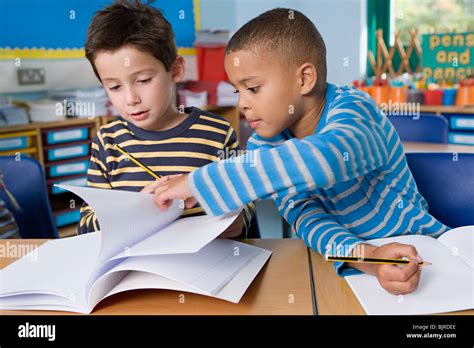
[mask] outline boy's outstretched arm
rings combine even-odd
[[[142,190],[142,192],[151,193],[155,193],[164,191],[169,193],[177,193],[168,197],[174,197],[172,198],[167,198],[163,201],[154,200],[161,209],[167,209],[174,199],[179,199],[182,197],[193,194],[191,192],[186,190],[186,186],[187,180],[175,180],[173,184],[173,180],[187,175],[178,174],[180,175],[173,175],[162,177]],[[236,219],[219,237],[224,238],[234,238],[241,235],[244,224],[244,220],[243,211]],[[197,202],[194,198],[189,198],[185,200],[186,209],[194,206]],[[184,187],[176,190],[169,188],[173,185],[181,185]],[[167,197],[169,196],[165,195],[163,196]]]
[[[172,180],[166,189],[157,192],[156,201],[160,207],[166,207],[171,199],[196,197],[201,205],[208,214],[219,215],[232,211],[258,199],[268,199],[318,188],[330,187],[336,183],[346,181],[366,174],[385,165],[388,159],[387,144],[383,130],[383,124],[375,120],[371,113],[356,113],[352,110],[335,109],[327,115],[328,122],[320,133],[300,139],[291,139],[278,146],[268,149],[261,148],[238,157],[209,164],[194,171],[189,176],[184,176],[178,180]],[[385,117],[381,122],[389,122]]]
[[[406,257],[414,261],[402,268],[392,265],[375,265],[335,262],[334,267],[338,275],[345,276],[358,273],[359,271],[376,276],[381,286],[388,292],[396,295],[410,293],[416,289],[420,278],[421,270],[416,261],[421,261],[414,246],[397,243],[392,243],[379,247],[365,244],[365,240],[359,238],[339,223],[333,215],[326,213],[322,206],[305,192],[294,195],[275,199],[275,203],[281,215],[285,218],[296,233],[307,245],[318,253],[337,256],[349,256],[383,258],[399,258]]]

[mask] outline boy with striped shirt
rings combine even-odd
[[[300,238],[310,247],[321,254],[381,258],[409,258],[411,262],[404,269],[391,265],[372,265],[353,263],[334,263],[336,272],[343,276],[363,272],[375,275],[383,288],[393,294],[406,294],[415,290],[419,282],[421,269],[416,262],[422,260],[413,246],[395,243],[377,247],[366,244],[366,240],[408,234],[421,234],[437,237],[449,229],[429,214],[426,201],[419,193],[406,161],[403,149],[395,129],[370,97],[366,94],[349,87],[338,87],[326,82],[326,51],[324,41],[313,23],[299,11],[279,8],[266,12],[247,23],[232,37],[226,49],[225,67],[230,80],[239,94],[239,105],[255,132],[248,143],[248,149],[252,150],[238,161],[228,160],[210,164],[182,177],[170,178],[155,190],[155,202],[163,210],[175,199],[188,199],[189,206],[196,199],[209,214],[220,215],[257,199],[273,199],[281,214]]]
[[[229,122],[218,116],[192,107],[179,111],[173,103],[173,91],[175,84],[183,78],[185,66],[183,58],[177,55],[172,28],[159,10],[139,2],[117,1],[96,14],[88,30],[86,45],[86,57],[90,62],[96,75],[106,90],[112,103],[120,115],[117,120],[101,127],[94,138],[91,148],[91,158],[87,176],[90,187],[152,193],[157,184],[152,176],[113,147],[117,144],[162,177],[189,173],[202,166],[223,158],[227,154],[235,152],[239,147],[237,136]],[[240,235],[244,227],[248,228],[254,206],[250,204],[245,207],[241,216],[223,233],[222,237],[235,237]],[[100,226],[91,207],[84,205],[81,210],[81,217],[78,229],[79,234],[99,230]],[[204,214],[202,207],[194,207],[184,211],[183,216],[191,216]]]

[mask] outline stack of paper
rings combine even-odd
[[[217,89],[217,106],[236,106],[238,103],[238,94],[235,93],[235,89],[230,83],[222,81],[218,84]]]
[[[229,31],[216,29],[214,30],[201,30],[196,33],[196,39],[194,43],[196,45],[204,46],[209,45],[209,46],[216,45],[224,45],[228,43],[229,37]]]
[[[0,126],[24,125],[29,123],[28,113],[24,108],[20,108],[13,104],[8,103],[6,104],[0,104]]]
[[[30,118],[32,122],[54,122],[63,120],[66,118],[63,112],[63,108],[62,103],[54,100],[45,98],[46,99],[40,99],[35,101],[27,102],[29,108]]]
[[[103,116],[108,114],[108,98],[105,90],[101,87],[96,87],[92,88],[88,88],[71,90],[57,90],[49,91],[48,94],[49,98],[58,101],[62,106],[62,113],[67,117],[92,118],[98,116]]]
[[[207,91],[195,92],[190,91],[185,89],[180,89],[179,91],[178,89],[178,94],[179,104],[184,106],[185,107],[193,106],[198,107],[202,107],[207,105],[208,103],[208,95]]]

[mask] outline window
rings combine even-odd
[[[474,31],[474,0],[392,0],[395,20],[395,31],[401,31],[401,39],[404,44],[408,44],[410,37],[408,33],[409,29],[418,28],[420,34],[450,32],[454,31],[461,32]]]

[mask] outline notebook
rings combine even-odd
[[[394,242],[414,245],[424,261],[432,262],[432,265],[423,267],[418,288],[412,293],[399,296],[389,294],[382,288],[374,276],[365,274],[348,276],[345,278],[367,314],[384,315],[406,315],[429,314],[474,309],[474,226],[465,226],[450,230],[442,235],[437,239],[428,236],[418,235],[410,235],[372,240],[366,243],[378,246]]]
[[[270,256],[270,251],[236,241],[217,238],[239,215],[239,211],[220,217],[201,216],[178,219],[183,209],[176,200],[168,211],[160,211],[153,201],[154,195],[142,193],[61,185],[61,188],[73,192],[94,208],[102,231],[68,238],[48,241],[0,271],[0,309],[11,310],[51,310],[90,313],[101,300],[116,293],[134,289],[167,289],[195,293],[237,303]]]

